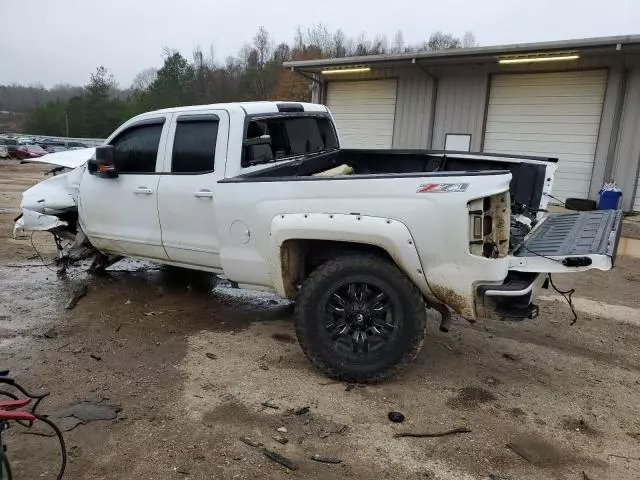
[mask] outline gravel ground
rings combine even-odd
[[[435,314],[422,352],[406,372],[386,383],[362,387],[331,382],[313,369],[296,344],[290,304],[272,296],[234,290],[209,278],[135,261],[117,263],[105,277],[89,277],[80,268],[62,280],[35,258],[29,237],[11,238],[21,190],[41,179],[44,167],[0,160],[0,367],[10,368],[15,377],[34,390],[51,392],[42,409],[53,414],[86,399],[120,407],[116,419],[86,423],[65,434],[71,454],[66,479],[266,479],[291,478],[486,479],[491,474],[510,479],[640,479],[640,460],[619,457],[640,457],[640,307],[640,260],[621,256],[614,271],[560,276],[555,280],[560,288],[574,287],[579,320],[573,327],[567,305],[550,291],[542,300],[539,318],[521,323],[482,322],[473,326],[457,318],[449,334],[439,333]],[[8,442],[16,479],[54,478],[57,447],[51,438],[28,435],[17,426],[9,431]],[[299,467],[292,472],[264,456],[262,450],[239,441],[248,436],[293,461]],[[397,432],[440,432],[466,426],[472,432],[436,438],[393,438]],[[47,235],[34,235],[33,242],[46,261],[53,259],[53,246]],[[87,283],[88,293],[72,311],[64,308],[74,289]],[[389,411],[401,411],[407,420],[395,425],[386,418]],[[309,457],[316,455],[341,459],[339,464],[318,463]],[[289,440],[284,446],[273,438],[279,436]],[[308,406],[306,414],[294,412]]]

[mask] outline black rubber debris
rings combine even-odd
[[[275,462],[276,462],[290,470],[297,470],[298,466],[292,461],[276,452],[267,449],[263,449],[263,454],[268,458]]]
[[[388,413],[388,417],[390,421],[396,423],[400,423],[404,421],[405,417],[402,413],[394,411]]]

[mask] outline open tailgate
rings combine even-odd
[[[510,269],[523,272],[558,273],[593,269],[608,270],[613,267],[621,231],[622,210],[599,210],[594,211],[549,215],[532,230],[522,243],[511,254]]]

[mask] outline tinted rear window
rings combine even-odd
[[[177,123],[173,147],[171,169],[172,173],[189,173],[193,174],[211,172],[214,170],[216,144],[219,120],[197,120],[195,121],[180,121]]]

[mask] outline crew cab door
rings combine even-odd
[[[157,259],[168,259],[162,246],[158,208],[158,186],[160,178],[159,166],[163,164],[164,152],[162,146],[166,143],[171,115],[158,115],[144,120],[135,120],[122,126],[107,143],[114,146],[114,156],[118,174],[117,178],[103,178],[91,174],[86,167],[80,183],[79,204],[79,213],[81,225],[93,245],[99,250],[109,253]]]
[[[163,172],[159,184],[158,208],[162,233],[162,242],[169,259],[174,262],[216,271],[221,267],[219,256],[219,244],[216,228],[215,210],[216,196],[216,182],[223,178],[227,152],[227,142],[229,130],[229,113],[223,110],[204,110],[181,114],[176,114],[171,123]]]

